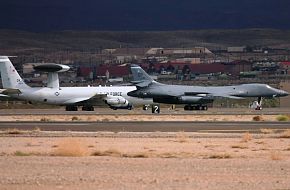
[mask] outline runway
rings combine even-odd
[[[13,128],[21,130],[34,130],[36,127],[43,131],[71,131],[94,132],[102,131],[119,132],[158,132],[156,131],[165,132],[178,132],[182,131],[187,132],[193,132],[230,133],[230,132],[241,133],[248,131],[252,133],[260,133],[261,129],[265,129],[282,130],[290,129],[290,122],[137,122],[131,121],[133,122],[0,122],[0,130],[4,130]]]

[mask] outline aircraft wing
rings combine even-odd
[[[115,108],[128,109],[132,109],[132,104],[130,104],[128,100],[121,96],[115,96],[104,94],[98,94],[98,93],[91,97],[79,98],[75,98],[68,101],[63,104],[85,105],[83,104],[85,104],[97,106],[106,105],[113,109]]]
[[[185,92],[184,95],[187,96],[194,96],[208,98],[226,98],[239,100],[240,99],[244,99],[244,98],[231,95],[231,94],[216,93],[202,92]],[[177,96],[176,92],[172,92],[168,94],[168,96],[175,97],[181,96],[180,95],[179,93]]]
[[[74,104],[83,103],[94,104],[103,102],[103,100],[106,96],[107,98],[107,94],[98,94],[98,93],[93,96],[89,97],[74,98],[69,100],[63,103],[66,104]]]
[[[211,96],[215,97],[226,98],[240,100],[245,98],[230,95],[224,94],[215,94]]]

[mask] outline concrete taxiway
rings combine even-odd
[[[290,122],[171,122],[152,122],[148,121],[144,122],[137,122],[131,121],[129,122],[0,122],[0,130],[14,129],[25,130],[33,130],[37,128],[44,131],[69,131],[92,132],[104,131],[117,132],[154,132],[158,131],[163,132],[178,132],[182,131],[187,132],[219,132],[227,133],[231,132],[240,133],[247,131],[253,133],[260,133],[262,129],[272,129],[277,131],[281,131],[285,130],[290,129]]]
[[[264,121],[260,122],[252,121],[253,116],[260,115],[260,116],[267,115],[290,115],[290,110],[282,108],[267,108],[260,111],[250,110],[247,108],[242,108],[220,109],[214,108],[207,111],[184,111],[180,109],[174,110],[169,110],[165,109],[160,115],[152,115],[150,110],[144,111],[140,109],[130,110],[118,110],[114,111],[107,108],[99,108],[93,112],[85,112],[81,111],[73,112],[67,112],[60,108],[58,109],[4,109],[0,110],[0,116],[2,116],[2,121],[0,123],[0,130],[5,130],[13,128],[21,130],[31,130],[38,128],[43,131],[68,131],[91,132],[105,131],[118,132],[154,132],[158,131],[163,132],[177,132],[181,131],[188,132],[221,132],[225,133],[230,132],[243,132],[248,131],[254,133],[259,133],[263,129],[283,130],[290,129],[290,122]],[[236,115],[250,116],[247,121],[231,120],[215,120],[213,117],[221,118],[225,116],[230,115],[232,119]],[[53,118],[59,116],[68,116],[66,120],[55,120],[50,118],[48,122],[41,122],[42,117],[49,116]],[[203,118],[206,117],[212,120],[198,121],[191,118],[197,115]],[[93,121],[86,120],[87,116],[93,117],[94,115],[100,118]],[[105,119],[100,119],[103,115],[111,116],[115,120]],[[190,116],[190,120],[184,119],[183,121],[177,120],[188,114]],[[74,116],[80,119],[82,116],[86,116],[78,121],[73,121],[70,119]],[[33,121],[25,120],[26,116],[28,118],[39,118]],[[176,118],[172,121],[165,121],[165,118],[172,118]],[[125,117],[130,117],[125,121],[121,119]],[[149,119],[140,120],[151,115]],[[15,118],[8,120],[3,120],[5,118]]]

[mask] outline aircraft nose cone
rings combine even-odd
[[[283,90],[279,90],[279,96],[288,96],[289,94],[289,93]]]

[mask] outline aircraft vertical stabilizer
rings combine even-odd
[[[20,76],[15,68],[10,61],[8,56],[0,56],[0,68],[1,76],[2,80],[3,88],[8,89],[18,89],[29,88],[29,86],[25,84],[23,80]]]
[[[131,66],[131,72],[133,76],[133,80],[135,80],[130,82],[134,84],[138,87],[145,87],[147,86],[153,82],[157,84],[157,82],[152,79],[140,66],[133,64]]]

